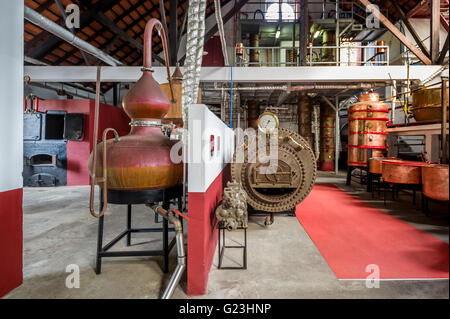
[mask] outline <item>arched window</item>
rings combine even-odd
[[[279,20],[279,12],[280,6],[278,2],[274,2],[274,0],[267,0],[268,4],[267,11],[265,16],[266,20],[270,21],[271,20]],[[281,6],[281,16],[282,20],[294,20],[295,18],[294,10],[291,5],[290,5],[286,3],[282,3]]]

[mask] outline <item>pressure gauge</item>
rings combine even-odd
[[[279,126],[279,122],[278,117],[273,113],[269,112],[265,112],[260,115],[260,116],[257,121],[259,130],[266,134],[269,134],[276,130]]]

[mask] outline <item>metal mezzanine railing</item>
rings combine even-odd
[[[343,45],[339,46],[308,46],[308,57],[307,66],[370,66],[389,65],[389,47],[385,45]],[[278,67],[283,66],[299,66],[298,59],[299,47],[236,47],[234,53],[235,66],[243,67],[252,66],[274,66]],[[259,56],[258,61],[252,61],[251,55],[256,53]]]

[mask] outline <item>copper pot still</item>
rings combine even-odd
[[[113,190],[146,190],[166,188],[179,184],[182,177],[182,163],[172,163],[170,156],[171,147],[176,143],[163,133],[163,128],[165,124],[162,119],[169,109],[169,100],[153,77],[151,61],[152,53],[152,29],[157,28],[162,40],[166,63],[169,82],[171,83],[168,65],[167,42],[162,24],[156,19],[150,19],[146,25],[144,39],[144,64],[141,77],[124,97],[122,103],[124,111],[131,119],[131,130],[129,134],[119,138],[106,140],[107,188]],[[96,145],[96,168],[95,175],[100,181],[103,176],[103,142]],[[89,161],[89,169],[92,175],[94,156],[92,151]],[[102,185],[101,181],[96,183]]]
[[[449,164],[429,164],[421,168],[422,178],[422,190],[425,196],[432,199],[442,201],[449,201]]]
[[[395,160],[398,158],[392,157],[373,157],[369,159],[369,169],[370,173],[375,174],[381,175],[382,173],[382,162],[384,161],[391,160]]]
[[[399,184],[403,184],[416,185],[421,184],[421,167],[427,165],[427,163],[421,162],[410,161],[400,160],[386,160],[382,162],[382,175],[383,181],[390,183]]]
[[[387,149],[386,144],[388,116],[389,111],[387,104],[380,102],[378,93],[361,93],[356,104],[351,105],[348,111],[349,118],[348,121],[348,165],[355,167],[367,167],[367,150],[372,149],[372,157],[382,157]]]
[[[418,91],[412,93],[412,105],[411,109],[413,113],[414,117],[416,121],[436,121],[441,120],[442,106],[442,95],[441,97],[442,89],[440,88],[430,88],[426,89],[422,89]],[[447,112],[447,119],[448,117],[448,110],[449,92],[450,91],[446,90]]]

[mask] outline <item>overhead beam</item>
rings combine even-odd
[[[404,81],[408,79],[407,69],[402,65],[397,66],[353,66],[289,67],[261,67],[257,68],[239,67],[233,67],[233,83],[297,83],[301,84],[320,83],[376,83],[384,82],[390,85],[391,78],[397,81]],[[95,82],[96,76],[96,66],[24,66],[24,75],[28,75],[35,82]],[[138,80],[141,75],[141,66],[129,66],[113,67],[103,66],[102,71],[102,82],[133,82]],[[201,82],[213,82],[230,81],[230,67],[202,67],[200,78]],[[439,70],[442,66],[436,65],[431,66],[411,65],[409,79],[413,81],[423,81]],[[165,67],[159,66],[154,68],[154,78],[160,83],[167,83],[167,75]],[[170,70],[174,72],[174,66]]]
[[[223,23],[224,25],[249,1],[247,0],[240,0],[240,1],[236,3],[234,7],[223,17]],[[218,26],[216,22],[213,27],[205,34],[204,43],[206,43],[214,34],[218,32]],[[222,7],[230,1],[223,1],[221,7]]]
[[[61,0],[54,0],[60,12],[63,21],[66,21],[67,20],[67,16],[65,12],[65,10],[60,1]],[[88,58],[86,53],[82,50],[80,50],[80,52],[87,66],[91,64]],[[76,36],[76,33],[73,27],[69,29],[74,36]]]
[[[170,27],[168,37],[169,35],[170,65],[174,66],[176,64],[177,60],[177,55],[178,47],[177,49],[178,41],[178,11],[177,0],[170,0]]]
[[[165,7],[164,0],[159,0],[159,8],[161,20],[165,33],[168,34],[167,20],[165,11]]]
[[[103,24],[109,28],[121,37],[125,39],[127,41],[134,47],[141,51],[143,51],[143,45],[130,36],[123,30],[119,27],[104,14],[103,13],[99,13],[96,15],[96,19]],[[159,62],[164,64],[164,60],[160,57],[154,53],[152,53],[152,57]]]
[[[448,53],[449,49],[449,34],[447,34],[447,36],[446,40],[442,49],[439,57],[438,62],[439,65],[443,65],[444,63],[445,58],[447,53]]]
[[[235,3],[234,7],[223,17],[223,23],[224,25],[249,1],[247,0],[239,0],[241,1]],[[205,33],[204,40],[205,45],[206,43],[214,34],[218,32],[218,27],[217,22]],[[221,1],[221,8],[222,8],[231,1],[229,0],[224,0],[226,1]],[[184,54],[180,61],[181,65],[183,63],[186,56],[186,54]]]
[[[97,12],[102,12],[107,9],[113,6],[121,0],[102,0],[104,1],[99,1],[90,7],[90,9],[84,12],[80,16],[80,26],[82,27],[90,23],[94,18]],[[39,60],[46,56],[50,52],[57,47],[64,41],[57,36],[53,35],[41,44],[28,53],[28,56]]]
[[[415,30],[410,23],[406,16],[404,12],[396,1],[391,1],[400,17],[403,22],[419,47],[425,55],[429,58],[430,58],[430,54],[428,50],[425,46]]]
[[[431,65],[432,61],[418,48],[409,40],[406,37],[397,27],[390,22],[388,18],[381,13],[372,3],[367,0],[357,0],[362,4],[384,25],[385,25],[388,30],[398,39],[414,54],[426,65]]]
[[[433,64],[437,64],[439,59],[440,47],[439,39],[440,35],[440,0],[430,0],[431,23],[430,24],[430,48],[431,60]]]

